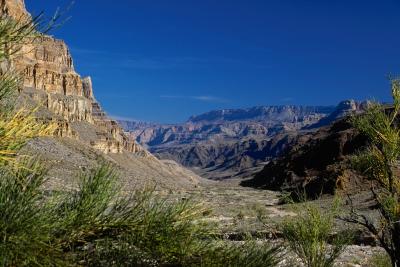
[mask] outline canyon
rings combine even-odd
[[[56,39],[49,35],[42,34],[30,39],[22,45],[19,53],[12,56],[8,63],[10,69],[22,75],[22,83],[18,98],[18,104],[19,108],[35,110],[35,114],[39,120],[58,125],[54,137],[42,138],[31,141],[26,148],[26,153],[34,153],[47,161],[50,169],[49,175],[55,179],[48,179],[52,185],[62,187],[74,181],[68,176],[77,176],[76,170],[86,170],[104,162],[115,165],[117,170],[121,172],[128,189],[135,186],[154,183],[159,186],[167,188],[179,188],[187,186],[191,187],[198,182],[199,177],[193,173],[172,162],[159,160],[126,134],[118,122],[109,117],[96,99],[93,90],[91,77],[81,77],[75,70],[71,53],[64,41]],[[24,21],[32,16],[26,11],[24,0],[1,0],[0,5],[0,13],[16,20]]]
[[[365,178],[350,169],[349,163],[353,154],[366,145],[367,139],[353,128],[348,116],[363,112],[370,104],[347,99],[334,106],[303,106],[287,105],[215,110],[192,116],[185,123],[165,124],[112,119],[96,99],[95,86],[90,77],[82,77],[75,69],[73,57],[66,43],[46,34],[40,34],[23,45],[20,53],[13,55],[7,65],[8,69],[21,75],[22,79],[17,101],[19,109],[32,110],[37,119],[57,126],[54,135],[34,138],[19,153],[39,158],[48,170],[45,192],[69,191],[74,192],[81,175],[100,165],[111,165],[118,174],[122,194],[130,194],[139,188],[150,188],[170,200],[193,200],[211,207],[206,219],[216,223],[228,242],[236,241],[248,234],[256,236],[273,243],[282,241],[280,229],[282,222],[299,214],[294,205],[288,205],[282,200],[287,192],[295,199],[294,193],[304,190],[308,196],[317,199],[315,204],[327,211],[333,201],[332,195],[339,189],[356,195],[355,204],[363,208],[368,215],[376,216],[370,197],[366,192]],[[339,261],[344,265],[354,261],[353,255],[364,264],[373,253],[380,250],[373,238],[360,233],[357,245],[347,247],[347,256]],[[20,20],[31,16],[26,10],[23,0],[0,0],[0,14]],[[338,230],[347,230],[348,226],[338,222]],[[349,203],[345,203],[344,209],[350,210]]]
[[[148,176],[160,176],[169,181],[165,184],[191,184],[202,177],[218,180],[229,178],[250,178],[263,169],[268,162],[282,155],[296,143],[299,135],[313,132],[348,114],[364,109],[367,103],[361,103],[351,100],[343,101],[336,106],[262,106],[243,109],[234,109],[216,110],[190,117],[185,123],[165,125],[161,124],[131,121],[117,121],[109,118],[95,97],[91,77],[81,77],[75,70],[71,53],[65,43],[48,35],[42,35],[23,45],[20,53],[12,58],[10,65],[23,76],[23,85],[19,97],[20,107],[35,109],[38,118],[58,124],[58,128],[52,141],[47,141],[48,145],[56,140],[64,145],[58,147],[67,151],[71,146],[77,148],[82,145],[95,155],[108,158],[129,173],[134,169],[135,161],[139,160],[149,165],[148,171],[143,171],[143,175],[134,170],[136,180],[148,181]],[[22,0],[10,1],[2,0],[0,4],[1,12],[17,19],[30,16]],[[46,142],[31,142],[41,148],[35,150],[39,153],[46,150]],[[129,164],[119,164],[126,157],[132,158]],[[75,162],[71,167],[71,171],[79,163]],[[165,170],[166,175],[161,175],[159,170]],[[75,153],[77,157],[81,154],[74,149]],[[86,163],[86,168],[93,164]]]
[[[185,123],[167,125],[130,121],[119,121],[125,130],[139,143],[159,158],[173,160],[191,169],[203,177],[218,180],[230,178],[249,178],[262,169],[267,162],[281,155],[293,145],[300,135],[312,132],[350,114],[356,113],[366,108],[368,102],[357,102],[353,100],[346,100],[335,106],[265,106],[242,109],[217,110],[191,117]]]

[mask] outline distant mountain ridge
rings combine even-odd
[[[187,167],[191,168],[204,177],[217,179],[228,178],[233,176],[246,177],[261,169],[266,162],[278,156],[288,148],[298,134],[302,132],[313,131],[318,128],[327,125],[340,118],[361,109],[363,105],[353,100],[348,100],[340,103],[336,106],[261,106],[242,109],[227,109],[210,111],[199,115],[192,116],[183,124],[158,124],[134,121],[120,121],[120,123],[133,138],[160,159],[174,160]]]
[[[192,123],[207,122],[218,122],[252,120],[258,121],[267,120],[285,122],[291,122],[294,120],[299,120],[311,114],[330,114],[335,108],[335,106],[304,106],[284,105],[279,106],[259,106],[242,109],[226,109],[210,111],[199,115],[190,117],[188,121]]]
[[[122,126],[142,145],[151,149],[157,146],[165,145],[190,144],[207,141],[216,142],[236,141],[245,138],[255,138],[259,137],[272,136],[283,131],[298,130],[305,126],[318,122],[322,118],[334,111],[335,107],[313,107],[291,106],[263,106],[244,109],[231,109],[217,110],[190,117],[187,122],[180,124],[157,124],[141,122],[123,121],[119,121]]]
[[[360,112],[364,110],[370,105],[369,101],[358,102],[353,100],[344,100],[346,101],[341,101],[337,106],[334,111],[316,123],[305,128],[311,129],[316,128],[332,124],[333,122],[350,114]]]

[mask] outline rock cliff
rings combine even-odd
[[[55,122],[59,126],[54,137],[34,140],[26,147],[27,153],[33,153],[50,162],[51,169],[49,183],[63,187],[75,176],[77,170],[91,168],[104,161],[112,162],[123,175],[122,179],[128,185],[123,189],[130,190],[133,186],[146,185],[155,185],[162,188],[171,188],[193,187],[200,179],[197,175],[175,164],[158,160],[138,144],[131,136],[126,134],[119,123],[107,116],[100,104],[95,98],[91,77],[82,77],[75,71],[72,57],[66,44],[62,41],[47,35],[42,35],[23,45],[22,50],[12,58],[9,64],[12,68],[20,73],[23,79],[23,86],[20,91],[18,105],[25,107],[35,108],[38,119]],[[0,0],[0,15],[10,16],[17,20],[30,15],[26,10],[24,0]]]
[[[351,169],[350,156],[367,145],[367,139],[356,131],[349,122],[348,118],[344,118],[328,126],[322,127],[316,131],[300,134],[295,139],[284,154],[268,163],[264,168],[251,179],[242,182],[242,185],[259,188],[282,191],[287,191],[292,193],[295,198],[296,194],[306,192],[308,197],[312,198],[316,198],[323,194],[334,194],[337,189],[351,190],[367,188],[364,179]]]
[[[0,14],[6,14],[13,17],[18,19],[22,17],[23,16],[27,16],[28,14],[27,10],[26,12],[25,4],[23,0],[0,0]]]
[[[296,131],[306,126],[314,124],[334,111],[336,107],[300,106],[263,106],[244,109],[235,109],[217,110],[191,117],[188,121],[182,124],[159,125],[147,123],[120,121],[124,128],[128,131],[143,145],[153,148],[156,146],[178,144],[188,144],[206,141],[214,142],[219,141],[234,141],[258,137],[264,139],[286,131]]]
[[[316,123],[311,125],[305,126],[305,129],[315,129],[320,127],[329,125],[339,119],[351,114],[354,114],[359,113],[365,110],[370,104],[368,101],[360,102],[351,99],[349,100],[345,100],[339,103],[333,112],[331,113],[327,116],[322,118]]]
[[[141,144],[147,147],[157,158],[174,160],[185,166],[191,168],[204,177],[219,179],[235,177],[247,178],[261,170],[267,162],[279,156],[295,142],[297,135],[315,131],[324,125],[328,125],[349,114],[361,111],[368,103],[359,103],[353,100],[345,100],[336,106],[262,106],[243,109],[231,109],[217,110],[191,117],[186,123],[173,125],[159,125],[140,122],[120,122],[124,127]]]
[[[247,177],[264,166],[265,162],[277,156],[286,148],[298,131],[305,127],[316,123],[334,111],[335,107],[325,106],[261,106],[244,109],[231,109],[217,110],[191,117],[186,123],[171,125],[161,125],[138,122],[120,122],[140,144],[147,147],[156,156],[161,159],[172,159],[187,167],[193,168],[196,172],[205,177],[217,179],[229,178],[234,176]]]
[[[92,124],[98,128],[96,137],[88,141],[94,147],[106,153],[122,153],[123,150],[134,153],[144,150],[132,139],[126,135],[117,122],[108,118],[98,102],[94,99],[91,77],[82,77],[75,71],[72,57],[67,46],[62,40],[58,40],[50,36],[43,35],[37,38],[23,46],[20,53],[12,59],[12,63],[14,68],[22,74],[23,78],[23,87],[22,94],[29,95],[53,114],[52,119],[57,118],[60,126],[58,132],[65,136],[73,137],[83,140],[88,138],[79,135],[79,131],[74,131],[70,125],[74,122],[86,122]],[[1,0],[1,12],[17,19],[29,15],[25,8],[24,0]]]
[[[283,105],[281,106],[260,106],[244,109],[226,109],[207,112],[196,116],[192,116],[189,120],[189,122],[196,123],[213,123],[233,121],[260,121],[277,122],[281,123],[285,122],[289,123],[302,122],[305,124],[315,121],[315,119],[321,118],[325,115],[331,113],[334,107],[328,106],[305,106]]]

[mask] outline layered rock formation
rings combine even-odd
[[[15,18],[20,18],[23,16],[27,16],[28,14],[28,12],[26,10],[25,5],[23,0],[0,0],[0,14],[6,14]]]
[[[282,106],[261,106],[244,109],[229,109],[217,110],[194,116],[189,119],[189,122],[196,123],[214,123],[232,121],[263,121],[281,123],[287,122],[288,123],[302,123],[306,124],[311,123],[327,114],[331,113],[334,107],[328,106],[304,106],[284,105]]]
[[[122,153],[122,149],[134,153],[144,150],[134,140],[127,136],[117,122],[107,117],[94,97],[92,86],[92,82],[90,77],[83,78],[75,71],[72,57],[66,44],[62,41],[49,36],[44,35],[24,44],[19,54],[13,58],[12,63],[14,68],[22,74],[23,78],[23,89],[22,94],[27,94],[52,113],[49,117],[54,120],[56,118],[60,127],[58,134],[84,140],[87,138],[79,135],[79,131],[74,130],[70,123],[79,122],[86,122],[92,124],[97,128],[97,136],[91,140],[88,140],[92,146],[106,153]],[[2,0],[1,5],[2,13],[18,19],[29,16],[25,9],[24,0]]]
[[[186,123],[173,125],[161,125],[138,122],[120,122],[140,144],[147,147],[153,154],[162,159],[172,159],[187,167],[193,168],[196,172],[205,177],[216,179],[230,178],[234,176],[247,177],[262,168],[266,162],[280,154],[290,144],[292,139],[302,128],[316,123],[334,111],[336,107],[304,106],[263,106],[244,109],[235,109],[217,110],[191,117]]]
[[[327,116],[323,118],[316,123],[311,125],[306,126],[305,129],[315,129],[320,127],[329,125],[339,119],[351,114],[354,114],[359,113],[365,110],[370,104],[370,102],[366,101],[362,102],[358,102],[350,99],[351,100],[346,100],[339,103],[334,111]]]
[[[67,181],[76,176],[75,171],[95,167],[99,162],[112,162],[123,175],[123,179],[128,186],[124,189],[130,190],[134,186],[148,184],[166,188],[192,187],[200,178],[196,175],[175,164],[158,160],[138,144],[130,135],[126,135],[120,125],[114,120],[108,117],[95,98],[90,77],[82,77],[75,71],[72,57],[66,44],[62,41],[46,35],[28,41],[23,45],[21,51],[11,59],[10,67],[21,73],[23,84],[19,97],[19,105],[24,107],[35,108],[38,119],[55,122],[59,126],[54,138],[33,140],[27,147],[27,153],[33,153],[50,162],[50,184],[59,181],[58,186],[65,186]],[[31,15],[25,10],[24,0],[0,0],[0,15],[10,16],[17,20]]]
[[[361,176],[360,176],[352,170],[349,160],[352,154],[363,148],[367,143],[367,139],[356,131],[347,118],[338,121],[331,125],[320,128],[315,132],[311,132],[298,135],[288,149],[282,156],[275,159],[270,162],[258,173],[251,179],[242,182],[242,185],[265,189],[291,192],[295,196],[296,194],[306,192],[308,197],[317,197],[324,193],[333,194],[336,189],[348,189],[363,188],[365,184]]]
[[[172,159],[193,170],[205,177],[219,179],[234,177],[246,178],[261,170],[267,162],[279,156],[296,141],[297,135],[312,132],[321,127],[329,124],[349,114],[358,112],[365,108],[368,103],[359,103],[353,100],[347,100],[340,103],[335,107],[331,106],[308,106],[264,106],[245,109],[233,109],[217,110],[191,117],[185,124],[169,125],[159,125],[140,122],[121,122],[124,127],[138,142],[147,147],[153,154],[162,159]]]
[[[281,106],[264,106],[245,109],[240,109],[218,110],[209,112],[196,116],[192,116],[185,124],[161,125],[137,122],[133,122],[119,121],[141,144],[153,148],[160,145],[185,144],[208,141],[237,141],[241,139],[261,137],[263,139],[291,130],[296,131],[306,126],[314,124],[335,110],[335,107],[323,107]]]
[[[296,133],[291,132],[277,135],[271,138],[257,139],[251,138],[237,141],[215,142],[201,142],[194,144],[185,144],[169,146],[159,146],[151,149],[153,154],[161,159],[170,159],[180,163],[184,166],[192,169],[203,177],[213,179],[227,179],[236,177],[241,178],[249,177],[263,168],[266,162],[279,155],[290,145]]]

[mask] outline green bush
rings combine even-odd
[[[58,228],[63,230],[60,240],[66,250],[69,250],[79,256],[79,261],[91,266],[158,266],[162,265],[183,266],[274,266],[277,261],[278,248],[271,248],[267,245],[248,241],[243,244],[236,245],[226,241],[217,241],[214,234],[216,230],[204,220],[205,209],[189,200],[171,201],[156,195],[150,190],[138,191],[127,197],[118,196],[119,191],[114,182],[116,177],[108,167],[102,167],[89,175],[83,178],[80,190],[70,196],[56,209],[62,212],[58,220],[64,225]]]
[[[147,258],[158,263],[168,263],[181,264],[194,255],[200,254],[205,247],[205,240],[212,238],[212,231],[202,220],[202,214],[204,209],[188,200],[173,201],[157,196],[150,190],[138,191],[127,197],[119,196],[120,189],[116,186],[116,176],[108,167],[104,166],[86,176],[82,177],[82,182],[79,190],[73,194],[67,194],[66,198],[58,203],[56,209],[59,214],[58,220],[60,224],[56,233],[59,242],[63,245],[64,249],[77,253],[87,259],[89,264],[97,265],[104,261],[109,261],[111,257],[115,263],[127,257],[119,257],[124,254],[129,255],[130,260],[142,260]]]
[[[376,103],[371,103],[366,112],[358,116],[354,116],[352,120],[355,128],[368,138],[370,143],[368,147],[353,157],[353,167],[372,181],[370,189],[381,219],[379,225],[354,209],[346,221],[358,224],[364,227],[379,240],[380,244],[391,258],[392,266],[400,266],[400,182],[399,169],[400,147],[400,129],[399,125],[400,103],[400,79],[391,79],[393,104],[389,106]]]
[[[387,267],[392,265],[391,260],[387,253],[375,253],[368,262],[368,266],[371,267]]]
[[[49,211],[43,203],[44,199],[40,187],[43,182],[43,170],[37,162],[24,162],[25,168],[20,168],[16,171],[10,169],[5,167],[0,168],[0,266],[45,266],[55,262],[59,259],[61,252],[57,247],[51,243],[51,236],[50,232],[53,226],[50,220]]]
[[[334,225],[334,219],[336,215],[336,206],[327,212],[323,212],[319,209],[309,204],[303,205],[305,212],[299,215],[298,218],[292,218],[284,223],[282,228],[284,238],[290,248],[301,260],[305,266],[312,267],[328,267],[333,266],[334,261],[342,253],[345,246],[351,240],[351,235],[347,233],[338,234],[334,237],[332,237]]]
[[[280,247],[272,247],[264,242],[260,241],[249,240],[242,242],[234,243],[227,241],[216,242],[210,245],[209,250],[195,263],[190,266],[194,266],[235,267],[264,267],[275,266],[279,263],[279,259],[282,254]]]
[[[70,192],[53,192],[47,193],[43,190],[46,171],[38,161],[17,154],[21,147],[31,138],[39,135],[51,133],[53,128],[38,122],[34,117],[32,111],[15,111],[13,94],[17,92],[20,86],[18,75],[9,70],[0,69],[0,76],[0,266],[72,266],[77,265],[94,266],[273,266],[276,262],[277,249],[251,242],[238,245],[218,242],[214,235],[215,229],[208,224],[204,217],[208,210],[188,200],[173,201],[159,196],[152,190],[137,191],[128,196],[122,196],[117,177],[110,166],[106,165],[80,176],[78,189]],[[54,25],[55,16],[48,25],[41,23],[40,17],[33,19],[29,17],[16,21],[3,15],[0,19],[0,63],[6,63],[19,52],[22,46],[40,36],[38,29],[46,31]]]
[[[150,190],[136,191],[129,196],[121,197],[116,176],[109,166],[105,165],[81,177],[79,188],[74,192],[64,192],[46,196],[41,188],[44,181],[44,171],[36,161],[15,172],[7,171],[5,167],[1,168],[0,199],[0,211],[3,216],[0,219],[0,265],[5,266],[37,266],[81,264],[91,266],[160,266],[164,265],[183,266],[275,266],[278,249],[250,241],[240,244],[232,244],[228,241],[218,241],[214,234],[216,230],[204,220],[204,208],[188,200],[172,201],[167,198],[162,198]]]

